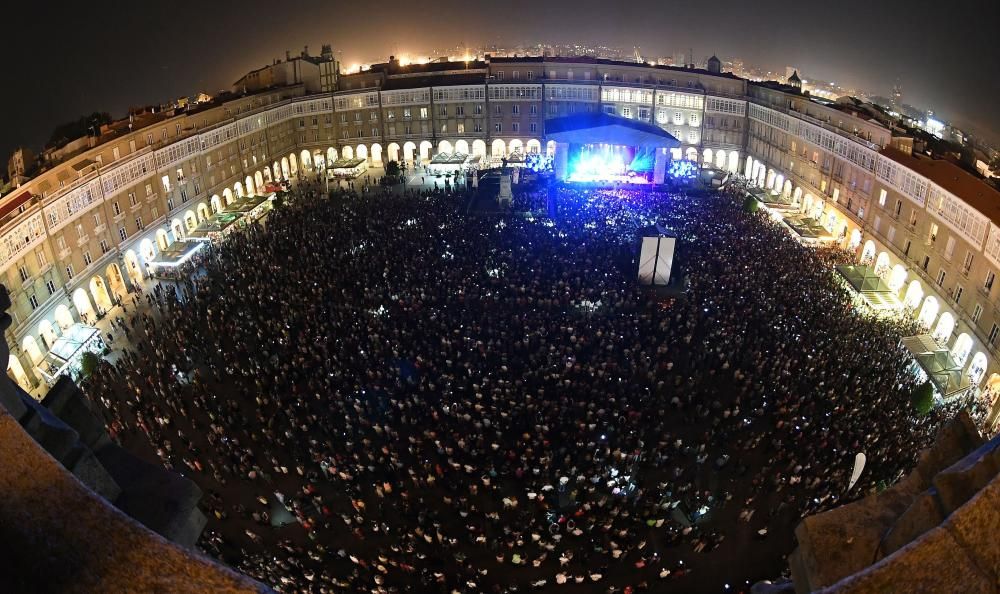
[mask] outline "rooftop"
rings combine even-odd
[[[981,179],[969,173],[955,163],[945,159],[936,159],[922,155],[910,155],[890,147],[883,150],[882,154],[930,180],[962,200],[990,219],[995,224],[1000,225],[1000,192]]]
[[[551,57],[525,56],[523,57],[490,57],[490,63],[574,63],[598,65],[633,67],[651,68],[663,71],[686,72],[739,80],[743,80],[730,72],[715,73],[703,68],[686,68],[675,66],[657,65],[583,56],[564,57],[560,56]]]
[[[388,78],[383,86],[383,90],[395,90],[419,88],[425,87],[447,85],[464,85],[485,84],[485,73],[471,73],[469,74],[452,74],[419,76],[399,78],[393,77]]]

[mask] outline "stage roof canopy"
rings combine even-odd
[[[560,143],[575,144],[607,144],[648,148],[677,148],[682,144],[669,133],[654,125],[604,113],[580,113],[569,116],[545,120],[545,131],[547,139]]]

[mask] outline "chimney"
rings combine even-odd
[[[305,45],[302,53],[302,57],[308,57],[309,55],[308,49],[308,45]]]
[[[290,51],[288,50],[286,50],[286,61],[290,60]]]

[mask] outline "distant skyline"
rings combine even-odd
[[[712,54],[779,69],[791,64],[814,76],[887,96],[894,81],[902,82],[905,103],[933,109],[940,117],[1000,144],[1000,68],[1000,47],[992,33],[1000,19],[1000,4],[991,0],[954,0],[947,5],[927,0],[884,0],[863,5],[783,0],[718,0],[708,3],[665,3],[654,0],[635,0],[623,12],[568,0],[537,2],[510,0],[502,6],[445,0],[420,4],[390,1],[359,10],[357,5],[339,1],[285,6],[259,0],[204,2],[177,0],[169,5],[110,2],[96,7],[70,3],[57,9],[43,3],[18,3],[5,11],[5,42],[14,60],[2,98],[0,154],[5,157],[18,144],[40,148],[56,125],[94,111],[107,111],[119,118],[132,106],[158,103],[203,90],[212,94],[227,88],[245,72],[307,46],[317,55],[323,43],[331,44],[345,67],[394,53],[423,52],[464,43],[473,46],[517,42],[583,43],[625,47],[640,46],[644,56],[666,56],[691,47],[696,61]]]

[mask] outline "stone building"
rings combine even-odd
[[[1000,290],[993,287],[1000,264],[1000,213],[995,210],[997,191],[948,162],[891,148],[909,146],[899,131],[856,103],[815,100],[796,87],[777,83],[752,83],[720,70],[648,65],[592,58],[488,57],[482,60],[404,64],[394,59],[355,73],[284,79],[291,83],[248,94],[230,94],[182,109],[146,114],[125,126],[113,126],[0,199],[0,270],[12,292],[14,323],[5,335],[14,352],[7,369],[25,389],[36,389],[44,380],[37,369],[54,340],[77,320],[93,320],[147,275],[149,261],[237,197],[263,192],[268,183],[304,174],[318,175],[329,163],[344,157],[365,159],[376,168],[388,160],[425,160],[440,152],[467,152],[490,160],[556,149],[545,135],[545,120],[581,112],[608,113],[657,125],[683,143],[669,155],[744,175],[766,191],[777,194],[826,229],[831,243],[856,252],[860,261],[868,262],[952,360],[962,384],[980,387],[985,402],[992,405],[999,385]],[[337,67],[331,51],[326,47],[320,60]]]

